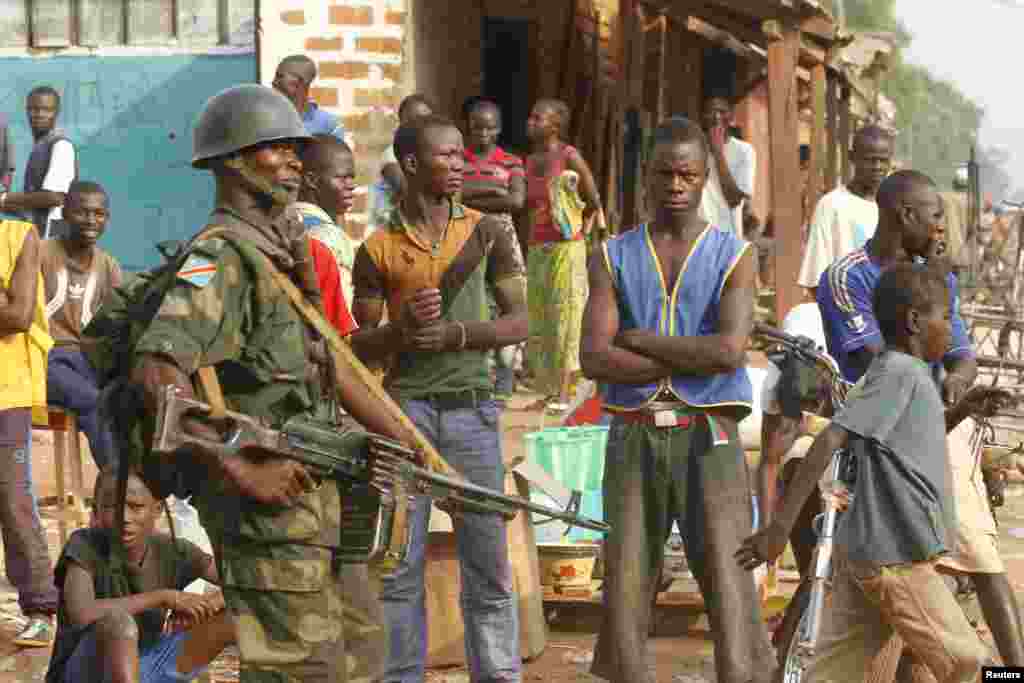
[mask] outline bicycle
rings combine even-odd
[[[817,536],[811,573],[800,580],[811,586],[806,606],[802,608],[798,624],[788,645],[783,670],[783,683],[802,683],[807,665],[814,656],[820,631],[825,600],[831,578],[835,531],[842,510],[853,501],[846,483],[852,480],[852,457],[845,449],[835,453],[828,469],[829,475],[821,490],[824,511],[815,517],[813,525]],[[845,403],[849,389],[854,386],[843,378],[834,360],[804,340],[792,337],[772,328],[758,324],[753,333],[783,345],[805,362],[812,364],[829,384],[833,411],[837,410]],[[996,429],[1015,429],[1011,426],[994,424],[989,417],[972,415],[975,425],[971,439],[972,457],[980,468],[985,450],[1004,450],[1010,455],[1024,455],[1024,443],[1006,444],[996,441]],[[990,507],[994,517],[996,508],[1003,504],[1002,489],[989,473],[983,469]],[[902,651],[902,642],[894,639],[891,651],[897,658]],[[825,429],[827,421],[822,418],[817,421],[815,433]],[[895,676],[895,665],[890,669]],[[886,671],[882,666],[877,671]]]
[[[783,683],[801,683],[806,664],[813,655],[819,633],[828,581],[831,577],[833,545],[833,537],[840,510],[850,496],[842,480],[849,466],[849,454],[844,450],[834,453],[829,468],[828,489],[821,491],[825,510],[814,519],[818,539],[809,577],[801,577],[801,581],[809,581],[811,586],[807,607],[803,610],[794,635],[789,644],[783,674]],[[780,344],[796,355],[801,360],[814,366],[828,383],[833,412],[845,403],[851,384],[844,379],[834,359],[816,348],[809,340],[805,341],[762,324],[755,324],[754,334]],[[826,424],[823,419],[817,423],[818,431]]]

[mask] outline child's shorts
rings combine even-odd
[[[169,635],[161,636],[157,642],[147,649],[140,652],[140,683],[177,683],[193,681],[205,672],[206,666],[186,674],[179,674],[176,669],[176,663],[188,633],[181,632]],[[65,665],[62,683],[75,683],[89,679],[96,654],[95,632],[91,627],[79,642],[74,652]]]

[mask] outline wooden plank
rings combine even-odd
[[[586,141],[589,152],[588,162],[592,165],[592,173],[600,171],[603,152],[603,141],[601,137],[603,130],[601,125],[603,80],[602,76],[601,61],[602,48],[600,44],[599,33],[595,32],[591,36],[591,51],[590,89],[588,106],[589,114],[586,119],[588,125],[588,136]],[[600,13],[595,10],[594,21],[595,27],[600,26]]]
[[[547,632],[543,609],[539,562],[534,525],[530,514],[520,513],[508,525],[508,543],[510,562],[512,567],[515,593],[519,604],[520,648],[523,659],[531,659],[541,654],[545,648]],[[530,489],[528,481],[520,475],[507,470],[510,474],[506,475],[506,493],[529,499]]]
[[[705,43],[693,34],[685,33],[679,36],[683,41],[682,58],[686,69],[679,74],[684,78],[683,82],[673,79],[671,86],[673,90],[680,90],[685,96],[685,106],[682,113],[692,120],[699,122],[703,105],[704,82],[703,63]],[[675,68],[672,74],[676,74]]]
[[[608,150],[603,196],[606,219],[610,235],[621,231],[619,209],[619,186],[622,170],[623,137],[621,128],[623,112],[620,105],[621,101],[619,97],[610,97],[610,111],[607,124],[608,128],[606,143]]]
[[[760,59],[761,56],[730,33],[697,17],[689,16],[684,26],[687,31],[699,35],[713,44],[724,48],[745,59]]]
[[[779,22],[766,22],[765,33],[772,37],[768,45],[769,68],[769,114],[770,124],[772,181],[772,210],[775,234],[776,316],[781,321],[791,308],[803,299],[795,280],[802,261],[801,222],[802,217],[799,157],[799,113],[796,76],[800,34],[795,25]]]
[[[66,47],[71,45],[71,4],[66,0],[33,0],[31,4],[31,44],[35,47]]]
[[[811,41],[804,39],[801,43],[799,59],[800,64],[804,66],[811,67],[821,64],[825,64],[827,60],[827,50]]]
[[[646,36],[641,29],[645,16],[643,9],[637,6],[629,21],[630,26],[629,41],[630,48],[626,80],[626,101],[628,106],[642,106],[646,49]]]
[[[759,22],[741,18],[707,3],[693,0],[676,0],[669,11],[669,17],[685,25],[687,17],[697,17],[722,29],[733,35],[736,39],[744,43],[763,44],[764,38],[760,30]]]
[[[839,133],[838,139],[840,158],[840,166],[839,177],[844,185],[850,181],[852,173],[850,155],[852,142],[851,99],[851,88],[843,83],[840,88],[839,107],[839,121],[838,125]]]
[[[808,205],[815,208],[825,186],[824,181],[826,161],[825,149],[826,139],[826,112],[827,105],[826,98],[827,78],[825,64],[819,64],[813,68],[811,73],[812,103],[813,118],[810,145],[810,172],[808,178]]]
[[[803,33],[811,35],[825,42],[832,42],[836,38],[837,28],[836,23],[824,16],[813,16],[803,20],[800,25],[800,29]]]
[[[826,134],[827,160],[825,172],[825,191],[829,192],[836,186],[838,177],[838,162],[839,158],[838,141],[838,76],[830,73],[828,77],[826,97]]]
[[[660,18],[659,50],[657,78],[657,90],[656,119],[660,122],[666,117],[666,79],[667,45],[668,20],[663,14]]]

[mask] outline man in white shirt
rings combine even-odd
[[[889,175],[893,153],[893,140],[891,134],[876,126],[866,126],[855,135],[851,156],[855,175],[847,187],[841,185],[821,198],[816,207],[809,231],[802,265],[797,283],[810,291],[812,298],[822,274],[833,262],[864,245],[874,234],[878,221],[878,209],[875,198],[882,181]]]
[[[731,135],[729,131],[734,125],[733,104],[727,96],[714,94],[705,101],[702,119],[704,129],[707,136],[714,163],[709,164],[709,177],[703,192],[701,204],[701,214],[710,224],[744,238],[743,217],[744,204],[753,197],[756,172],[756,154],[753,146]]]
[[[19,211],[35,224],[42,238],[54,237],[54,225],[62,219],[62,208],[68,188],[78,175],[77,153],[72,143],[56,125],[60,109],[60,96],[55,89],[49,86],[39,86],[31,90],[27,98],[26,110],[35,141],[34,147],[26,165],[23,192],[0,192],[0,211]]]

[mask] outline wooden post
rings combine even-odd
[[[643,30],[645,15],[642,6],[637,2],[631,2],[628,10],[624,7],[624,59],[621,89],[622,94],[621,103],[623,121],[628,112],[633,111],[637,116],[634,122],[639,123],[639,112],[642,108],[644,84],[644,64],[646,53],[646,36]],[[635,175],[640,173],[640,168],[629,168],[634,181],[624,185],[621,216],[622,225],[633,225],[639,218],[640,197]],[[632,161],[627,159],[623,150],[622,165],[625,176],[625,164]],[[630,130],[634,135],[638,131]]]
[[[810,153],[810,172],[808,178],[808,207],[816,207],[823,190],[828,191],[824,184],[826,161],[825,149],[826,139],[827,80],[825,64],[814,65],[811,72],[811,77],[813,122],[811,134]]]
[[[665,118],[666,110],[666,76],[668,20],[666,15],[662,14],[659,18],[660,26],[658,68],[658,76],[656,114],[656,120],[659,122]]]
[[[584,130],[589,129],[589,138],[586,142],[586,146],[589,150],[588,161],[595,176],[595,181],[600,189],[600,175],[603,167],[604,147],[603,135],[605,131],[603,126],[604,108],[605,101],[602,84],[601,31],[601,17],[600,12],[595,10],[593,16],[594,25],[592,46],[593,50],[591,69],[591,87],[588,123]]]
[[[851,165],[850,154],[852,141],[851,120],[851,91],[849,85],[843,84],[840,87],[839,112],[839,134],[838,138],[840,157],[840,177],[843,184],[847,184],[851,178]]]
[[[699,123],[703,102],[704,81],[703,83],[704,43],[695,33],[676,31],[675,36],[679,48],[677,52],[679,63],[673,61],[673,75],[670,81],[672,85],[671,89],[677,100],[682,102],[682,106],[676,106],[674,113],[682,114]]]
[[[839,82],[836,76],[828,77],[826,101],[827,115],[826,131],[827,161],[825,176],[825,192],[831,192],[835,187],[838,180],[839,145],[838,132],[838,92]]]
[[[770,145],[772,174],[772,209],[775,231],[776,317],[781,321],[792,307],[800,303],[802,296],[796,282],[802,259],[801,230],[802,209],[801,204],[799,154],[799,110],[797,92],[796,72],[800,46],[800,33],[797,27],[780,21],[766,21],[763,27],[768,39]]]

